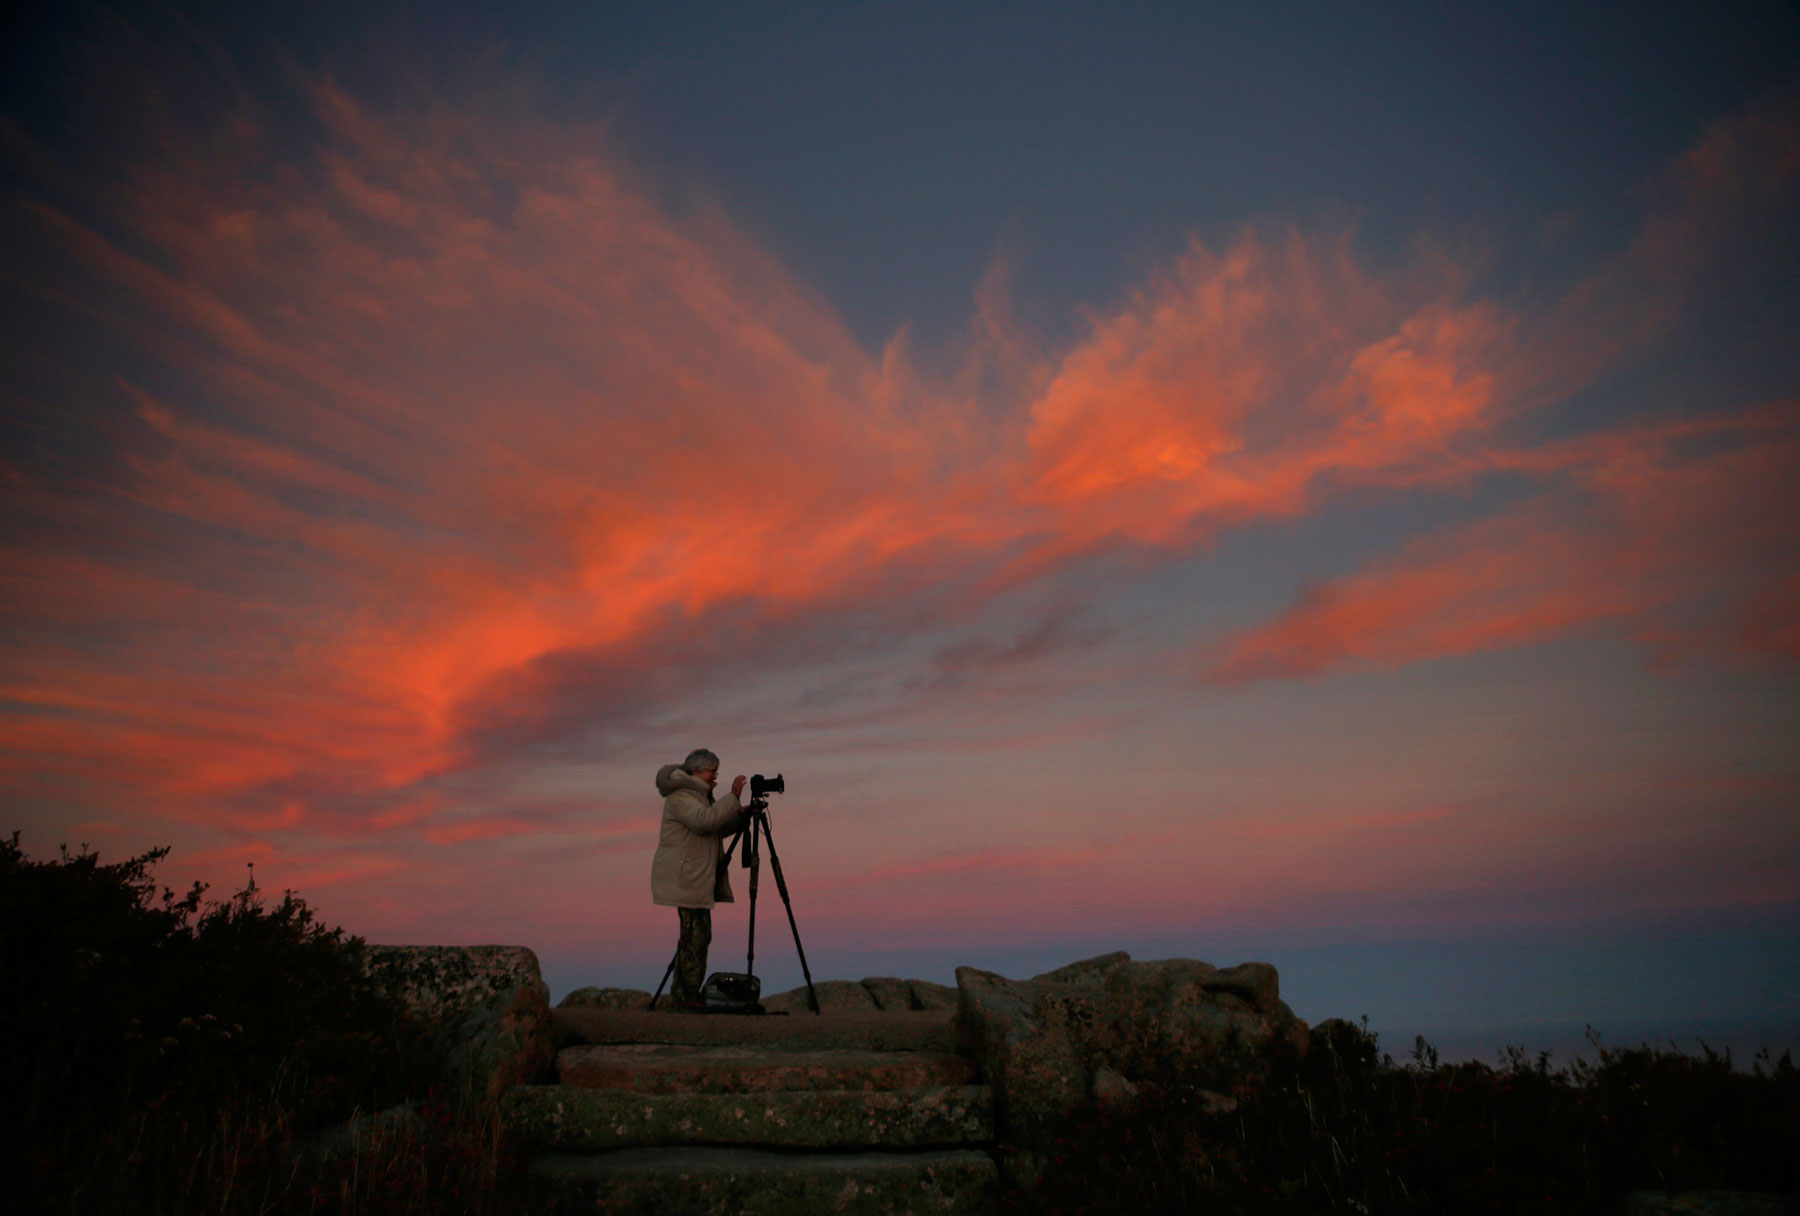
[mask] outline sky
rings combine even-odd
[[[961,963],[1020,977],[1101,952],[1275,963],[1301,1017],[1366,1016],[1394,1047],[1421,1030],[1483,1050],[1522,1032],[1800,1037],[1800,16],[1791,5],[857,5],[172,3],[31,5],[6,20],[0,84],[0,796],[30,856],[87,844],[107,859],[169,845],[162,881],[296,890],[330,922],[373,941],[531,945],[556,996],[582,983],[653,988],[675,944],[674,916],[649,902],[658,767],[705,745],[734,773],[785,774],[770,820],[814,978],[951,977]],[[756,965],[770,991],[801,981],[779,903],[765,884]],[[737,969],[748,908],[717,913],[712,966]]]

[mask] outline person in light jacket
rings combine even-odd
[[[727,870],[719,865],[722,855],[721,836],[737,829],[742,819],[740,797],[747,778],[741,774],[733,780],[730,793],[715,800],[713,793],[721,762],[715,753],[703,748],[693,750],[680,765],[666,765],[657,772],[656,786],[664,801],[659,840],[652,863],[651,882],[653,902],[678,908],[680,932],[671,997],[676,1007],[699,1005],[711,935],[711,910],[716,902],[734,902]]]

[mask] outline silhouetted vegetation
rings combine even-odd
[[[327,926],[291,891],[271,907],[251,883],[225,901],[209,901],[199,885],[179,897],[151,879],[163,849],[108,865],[86,850],[38,863],[23,857],[17,834],[0,841],[0,1030],[14,1060],[0,1072],[0,1168],[8,1210],[30,1213],[499,1213],[519,1210],[519,1165],[492,1112],[441,1097],[424,1037],[364,978],[362,941]],[[1759,1056],[1748,1073],[1710,1050],[1694,1056],[1646,1047],[1598,1050],[1598,1062],[1560,1066],[1513,1048],[1503,1064],[1443,1063],[1423,1039],[1397,1064],[1366,1028],[1333,1019],[1313,1029],[1305,1057],[1279,1060],[1266,1086],[1234,1107],[1171,1065],[1131,1114],[1091,1113],[1050,1164],[1044,1188],[1013,1207],[1034,1213],[1547,1213],[1617,1211],[1636,1189],[1800,1191],[1800,1077],[1790,1057]]]
[[[1282,1060],[1267,1087],[1228,1110],[1198,1084],[1174,1074],[1130,1115],[1108,1116],[1096,1110],[1061,1146],[1042,1189],[1015,1208],[1035,1213],[1168,1212],[1446,1214],[1620,1212],[1633,1191],[1738,1190],[1789,1193],[1800,1191],[1800,1077],[1789,1055],[1759,1054],[1748,1073],[1734,1068],[1729,1057],[1705,1049],[1697,1056],[1657,1048],[1597,1049],[1598,1060],[1553,1069],[1549,1056],[1509,1048],[1505,1064],[1444,1063],[1422,1038],[1403,1064],[1382,1053],[1367,1027],[1333,1019],[1313,1029],[1305,1058]]]
[[[373,989],[363,974],[362,941],[323,925],[293,892],[267,905],[252,881],[226,901],[209,901],[198,883],[179,898],[151,877],[166,848],[108,865],[86,849],[43,863],[25,858],[16,835],[0,841],[0,1033],[15,1058],[0,1074],[0,1106],[8,1125],[0,1142],[10,1211],[78,1213],[482,1212],[504,1210],[499,1182],[510,1167],[492,1116],[438,1099],[430,1053],[397,1006]],[[341,1125],[359,1115],[354,1136]]]

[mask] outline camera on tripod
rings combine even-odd
[[[760,774],[753,775],[750,782],[751,800],[748,808],[752,811],[765,811],[768,806],[765,794],[781,794],[785,792],[785,783],[783,775],[778,773],[774,778],[766,778]]]

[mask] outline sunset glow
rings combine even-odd
[[[1544,180],[1431,221],[1343,178],[1221,218],[1200,198],[1177,228],[1137,215],[1099,295],[1059,285],[1057,209],[1021,198],[972,263],[948,249],[932,271],[967,283],[960,308],[933,313],[925,275],[883,299],[846,288],[862,264],[781,222],[782,196],[658,134],[659,58],[617,71],[604,101],[570,100],[554,53],[507,73],[458,74],[419,49],[391,61],[408,84],[377,88],[338,50],[296,49],[268,76],[245,60],[281,41],[121,17],[96,34],[46,22],[12,52],[34,65],[8,92],[6,424],[0,557],[0,782],[28,852],[87,842],[109,857],[173,843],[163,879],[296,888],[333,922],[377,940],[512,941],[538,949],[553,984],[652,984],[675,934],[647,896],[657,768],[703,743],[733,772],[787,773],[775,821],[798,912],[830,974],[930,973],[967,961],[1023,971],[1106,949],[1276,961],[1303,1017],[1365,1010],[1309,1007],[1300,950],[1548,932],[1559,941],[1715,924],[1771,967],[1800,950],[1800,292],[1800,99],[1791,67],[1694,103],[1604,199]],[[1800,990],[1756,976],[1715,1007],[1667,1005],[1668,1016],[1773,1015]],[[786,192],[842,191],[866,153],[825,150]],[[1421,1018],[1480,1020],[1455,994],[1420,994]],[[1576,985],[1555,1017],[1612,1017]],[[94,102],[54,112],[48,77]],[[1123,200],[1157,188],[1144,173],[1115,183]],[[1099,144],[1059,153],[1109,172]]]

